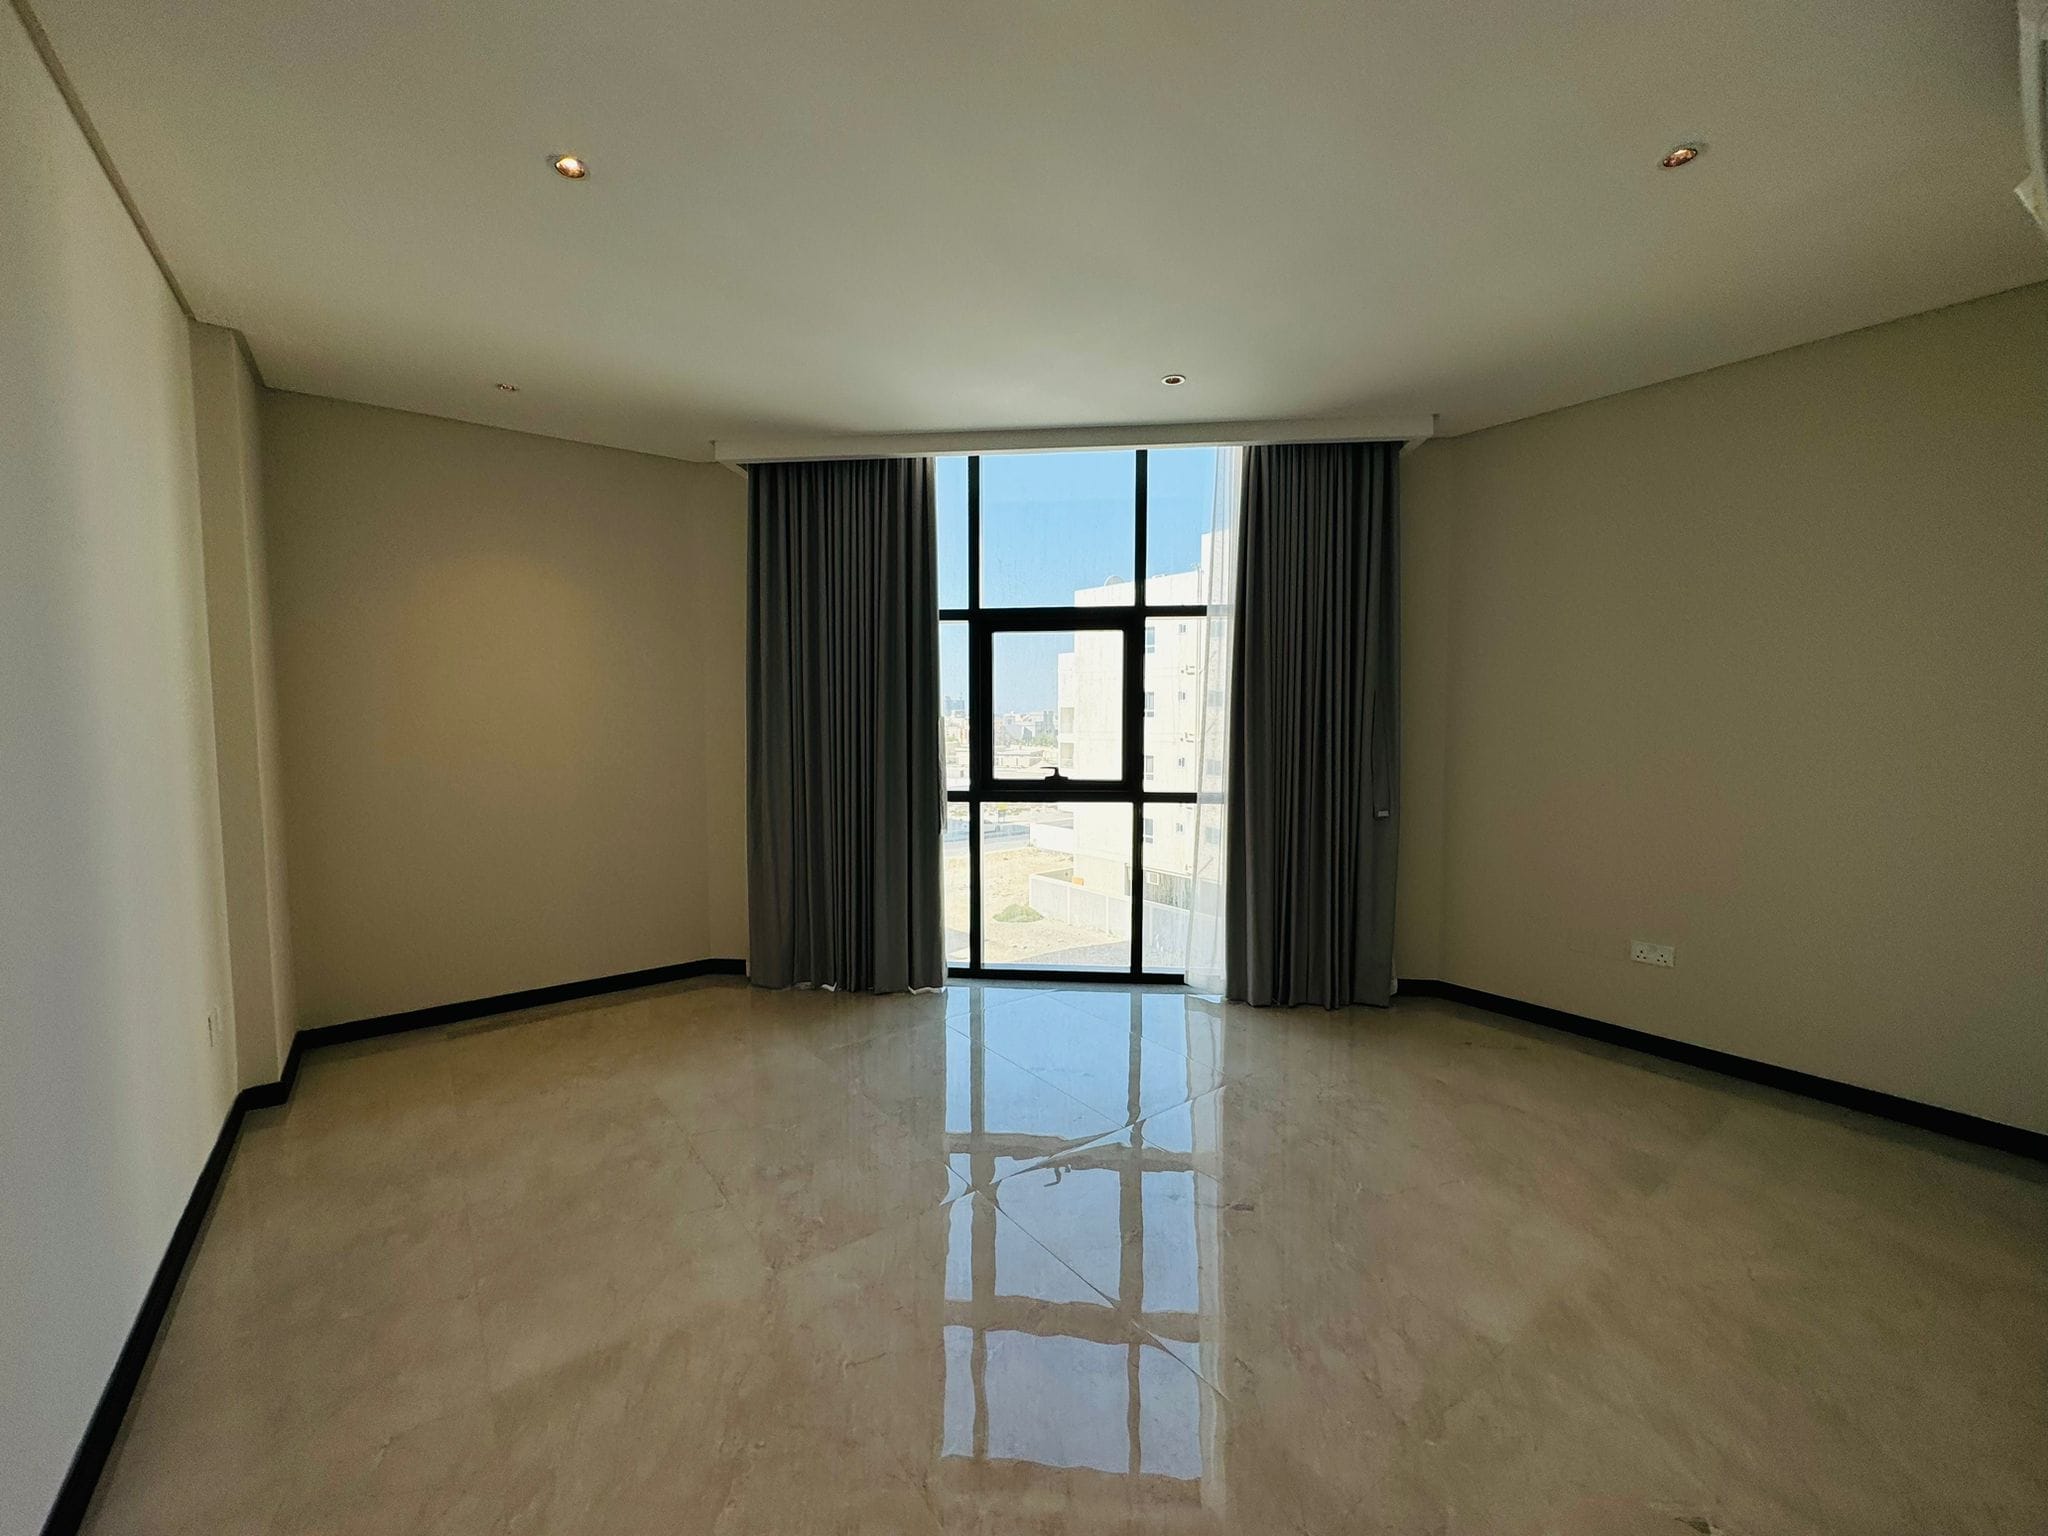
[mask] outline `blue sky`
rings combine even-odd
[[[982,462],[983,597],[985,605],[1070,605],[1076,589],[1135,579],[1132,507],[1135,490],[1135,452],[1105,452],[985,455]],[[1209,529],[1218,450],[1191,448],[1153,451],[1148,463],[1148,569],[1153,575],[1192,570],[1197,566],[1201,535]],[[1050,635],[1009,642],[1003,649],[994,702],[998,713],[1049,708],[1056,704],[1056,656],[1068,646],[1064,636]],[[967,593],[967,460],[961,456],[937,460],[940,515],[940,600],[943,607],[965,606]],[[967,668],[963,625],[951,625],[942,645],[942,693],[963,697]]]

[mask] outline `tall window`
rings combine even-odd
[[[947,908],[949,963],[957,974],[1050,974],[1176,979],[1184,966],[1188,906],[1159,896],[1187,890],[1194,866],[1190,816],[1156,816],[1154,837],[1142,834],[1152,808],[1193,803],[1200,718],[1206,638],[1207,555],[1218,451],[1201,449],[975,456],[940,460],[941,688],[948,791]]]

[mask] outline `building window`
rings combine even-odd
[[[1179,889],[1157,879],[1146,850],[1157,837],[1161,866],[1188,858],[1154,808],[1191,806],[1197,786],[1185,750],[1185,706],[1203,657],[1209,572],[1205,563],[1218,449],[949,456],[938,460],[942,694],[947,760],[946,916],[948,961],[960,972],[1171,976],[1186,919],[1179,910],[1146,912],[1138,893]]]

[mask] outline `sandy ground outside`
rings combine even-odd
[[[1036,873],[1062,878],[1071,876],[1072,857],[1059,851],[1027,847],[987,853],[983,858],[985,963],[992,965],[1128,965],[1128,937],[1045,919],[1034,921],[1001,921],[996,914],[1027,903],[1028,880]],[[946,872],[946,917],[952,961],[965,964],[969,917],[967,857],[964,848],[948,854]]]

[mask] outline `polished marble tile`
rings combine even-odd
[[[1055,1153],[1115,1130],[1122,1117],[1097,1109],[989,1050],[975,1048],[972,1034],[935,1015],[839,1048],[828,1056],[856,1092],[923,1138],[935,1132],[949,1139],[975,1133],[1004,1140],[1014,1155]]]
[[[1125,1005],[1121,1019],[1099,1005],[1077,1008],[1065,992],[1022,992],[1017,1000],[957,1023],[990,1055],[1011,1062],[1120,1124],[1174,1105],[1216,1086],[1219,1080],[1209,1062],[1190,1058],[1185,1051],[1142,1029],[1144,994],[1116,994]]]
[[[288,1107],[251,1116],[91,1514],[94,1533],[428,1533],[1371,1532],[2016,1532],[2040,1530],[2048,1475],[2048,1183],[2039,1167],[1443,1003],[1341,1013],[1254,1011],[1174,990],[976,985],[896,998],[768,992],[707,980],[315,1052]]]

